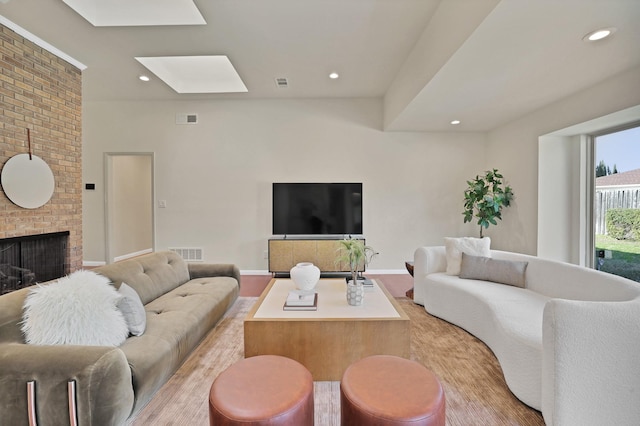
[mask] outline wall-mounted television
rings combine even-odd
[[[351,234],[358,235],[363,233],[362,218],[362,183],[273,183],[272,199],[273,211],[273,221],[272,234],[277,235],[346,235]]]

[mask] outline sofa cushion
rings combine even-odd
[[[235,278],[223,276],[193,279],[146,305],[147,317],[147,325],[145,333],[138,337],[130,337],[121,347],[127,358],[131,367],[133,384],[136,391],[136,407],[141,408],[148,402],[156,391],[166,382],[182,363],[187,354],[191,352],[235,302],[239,291],[238,283]]]
[[[509,387],[520,400],[539,410],[541,401],[542,341],[542,318],[545,304],[551,299],[532,291],[492,282],[466,279],[441,273],[433,273],[424,278],[428,288],[425,299],[425,308],[429,313],[463,328],[487,344],[497,357],[504,373],[505,379]]]
[[[489,237],[480,238],[466,237],[457,238],[445,237],[445,245],[447,265],[446,272],[449,275],[459,275],[461,266],[462,254],[463,252],[470,255],[489,257],[491,257],[490,245],[491,241]]]
[[[526,282],[526,271],[528,262],[524,261],[514,261],[494,259],[480,256],[472,256],[462,252],[462,259],[459,277],[466,279],[483,280],[525,288]]]
[[[63,344],[80,345],[117,346],[124,342],[129,333],[125,320],[121,312],[117,309],[116,304],[120,296],[116,289],[111,285],[109,279],[93,272],[80,270],[47,285],[39,285],[30,290],[24,304],[24,317],[22,327],[27,343],[42,345],[56,345]]]
[[[188,281],[190,277],[187,263],[177,253],[167,252],[159,252],[126,260],[99,267],[94,270],[108,277],[118,287],[121,282],[125,282],[136,291],[142,301],[145,305]]]
[[[127,324],[130,333],[135,336],[139,336],[144,333],[146,326],[146,314],[145,309],[137,293],[129,286],[123,282],[120,286],[118,290],[121,296],[116,305],[123,315]]]

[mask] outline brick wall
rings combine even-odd
[[[27,128],[30,128],[32,152],[47,162],[55,177],[55,189],[51,200],[42,207],[34,209],[24,209],[12,203],[0,188],[0,238],[64,231],[70,231],[68,247],[68,270],[73,271],[82,267],[82,205],[81,122],[81,71],[68,63],[20,36],[8,28],[0,25],[0,155],[0,168],[14,155],[28,153]]]

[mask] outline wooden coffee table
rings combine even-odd
[[[244,322],[244,347],[245,357],[268,354],[285,356],[298,361],[308,368],[316,381],[339,381],[346,368],[352,363],[369,355],[386,354],[410,358],[410,320],[396,301],[382,285],[374,280],[374,287],[366,291],[363,306],[349,306],[346,301],[346,281],[342,279],[320,279],[315,289],[318,293],[318,311],[285,311],[281,308],[289,291],[296,287],[290,279],[273,279],[248,314]]]

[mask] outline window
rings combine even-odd
[[[600,270],[629,278],[640,282],[640,125],[626,129],[594,136],[595,165],[594,170],[595,182],[594,189],[593,224],[595,247],[595,258],[594,265]]]

